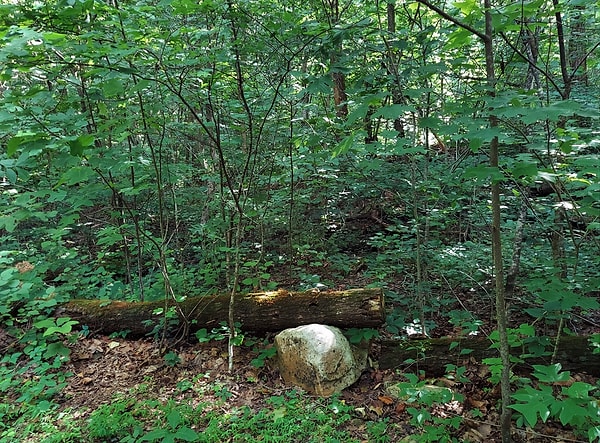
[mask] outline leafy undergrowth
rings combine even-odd
[[[10,389],[4,391],[0,406],[0,442],[175,442],[186,441],[209,442],[461,442],[498,441],[497,416],[498,393],[486,367],[464,360],[459,372],[436,379],[369,368],[357,383],[340,394],[328,399],[313,397],[299,390],[285,386],[265,349],[268,340],[256,340],[236,349],[235,370],[231,375],[227,370],[227,357],[223,342],[212,341],[193,346],[187,345],[164,355],[151,340],[131,340],[98,336],[79,339],[67,345],[71,351],[59,370],[50,370],[45,374],[46,386],[36,395],[24,396],[25,385],[43,382],[33,366],[12,375],[15,382]],[[588,394],[596,380],[577,375],[572,375],[555,370],[541,369],[521,391],[536,412],[518,415],[515,441],[542,442],[592,440],[581,431],[582,426],[562,426],[560,413],[555,414],[556,404],[569,406],[567,414],[579,414],[582,421],[597,410],[597,404]],[[561,389],[574,391],[563,396],[570,404],[557,399]],[[372,355],[375,362],[378,348],[375,344]],[[71,374],[60,381],[58,374]],[[592,405],[592,410],[585,412],[585,404]],[[6,360],[1,368],[9,368]]]

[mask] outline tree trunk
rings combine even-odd
[[[380,350],[379,365],[380,369],[401,369],[407,372],[425,371],[426,376],[439,376],[444,375],[448,364],[460,366],[469,361],[481,362],[484,358],[497,357],[497,349],[490,349],[491,341],[485,338],[474,337],[470,338],[446,338],[410,340],[406,341],[390,340],[381,341]],[[600,376],[600,354],[593,354],[586,336],[562,336],[560,340],[555,363],[560,363],[563,370],[585,372],[593,376]],[[528,358],[526,363],[518,364],[511,370],[528,369],[532,364],[551,364],[552,354],[545,357]],[[518,357],[523,351],[520,347],[511,349],[511,354]],[[461,350],[473,350],[469,353],[461,356]],[[460,343],[451,350],[450,345],[454,342]]]
[[[381,326],[385,319],[383,293],[381,289],[354,289],[345,291],[325,292],[288,292],[283,290],[242,295],[236,295],[235,321],[240,322],[244,331],[260,332],[275,331],[310,323],[320,323],[345,328],[375,328]],[[79,299],[70,301],[60,307],[58,314],[79,321],[80,325],[85,325],[93,332],[107,334],[129,330],[129,336],[142,336],[152,333],[156,325],[160,325],[165,317],[164,313],[165,301],[147,302],[133,302]],[[190,331],[206,328],[213,328],[228,320],[229,294],[218,294],[213,296],[191,297],[180,303],[173,313],[178,313],[179,323],[169,328],[174,331],[187,323]],[[169,307],[174,308],[175,304],[170,302]]]
[[[334,43],[334,46],[330,55],[330,65],[333,87],[334,105],[335,103],[336,116],[344,119],[348,116],[347,92],[346,94],[345,76],[344,72],[337,65],[343,50],[341,40]],[[324,11],[328,17],[329,23],[332,29],[337,26],[341,19],[341,12],[339,8],[338,0],[332,0],[328,3],[329,9]]]
[[[491,188],[491,201],[492,229],[491,236],[493,269],[494,273],[496,320],[499,337],[499,344],[498,349],[502,363],[502,367],[500,379],[502,408],[501,409],[500,423],[502,443],[512,443],[512,425],[510,404],[511,398],[510,363],[510,353],[507,328],[508,326],[507,311],[505,299],[505,288],[503,262],[503,247],[501,233],[501,220],[502,212],[500,183],[492,179]],[[493,99],[496,95],[494,28],[492,17],[492,0],[484,0],[485,28],[484,48],[485,52],[486,77],[489,90],[488,95]],[[492,169],[498,169],[500,157],[499,150],[499,140],[496,135],[491,141],[489,147],[489,164]],[[489,120],[489,126],[493,129],[499,126],[498,117],[490,111]]]

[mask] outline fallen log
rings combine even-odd
[[[320,323],[343,328],[376,328],[382,325],[385,319],[383,293],[381,289],[355,289],[351,290],[320,292],[321,291],[289,292],[285,290],[235,295],[235,321],[241,323],[242,331],[257,332],[279,331],[288,328],[313,323]],[[209,296],[191,297],[177,303],[173,301],[135,302],[78,299],[72,300],[60,306],[59,315],[69,317],[88,327],[92,331],[105,334],[124,331],[129,331],[128,336],[141,336],[151,334],[164,318],[165,307],[175,313],[176,324],[170,329],[177,330],[186,324],[186,331],[191,332],[203,328],[211,329],[228,320],[229,294],[218,294]]]
[[[461,366],[470,361],[481,362],[484,358],[499,357],[497,349],[490,349],[491,341],[484,337],[465,337],[463,338],[450,338],[395,340],[381,340],[380,345],[380,354],[378,362],[381,369],[397,369],[408,372],[417,372],[422,370],[429,376],[440,376],[445,373],[447,365]],[[600,354],[594,354],[586,336],[564,336],[560,338],[554,363],[561,363],[563,370],[587,373],[594,376],[600,376]],[[524,363],[515,365],[515,370],[520,368],[527,369],[535,364],[546,365],[551,363],[553,349],[547,349],[548,356],[526,358]],[[511,348],[511,354],[517,357],[524,353],[521,347]]]

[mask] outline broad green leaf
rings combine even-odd
[[[346,126],[350,126],[358,120],[364,119],[369,110],[370,106],[366,103],[362,103],[354,108],[352,112],[348,116],[346,122]]]
[[[592,426],[588,431],[588,436],[589,442],[592,442],[596,440],[596,439],[600,439],[600,426]]]
[[[171,435],[169,431],[164,429],[156,429],[154,430],[149,432],[142,436],[139,441],[148,441],[152,442],[157,441],[163,439],[162,442],[167,436]]]
[[[560,363],[557,363],[552,365],[533,365],[534,371],[533,375],[537,378],[542,382],[550,383],[563,382],[568,381],[570,377],[570,371],[561,372],[562,366]]]
[[[137,74],[139,70],[129,67],[122,66],[118,66],[114,68],[114,69],[122,73],[129,74]]]
[[[5,176],[8,181],[12,184],[15,184],[17,180],[17,176],[16,172],[12,169],[8,168],[5,168],[4,171]]]
[[[422,128],[426,128],[436,130],[441,127],[442,127],[444,123],[442,121],[440,118],[436,117],[428,116],[430,117],[423,117],[419,119],[419,126]]]
[[[120,242],[123,240],[123,234],[119,231],[119,227],[113,226],[109,226],[102,228],[98,231],[97,235],[98,239],[97,241],[97,245],[102,245],[111,246]]]
[[[91,177],[95,176],[94,170],[86,166],[75,166],[64,173],[61,177],[57,185],[66,184],[70,186],[80,183],[88,181]]]
[[[482,165],[474,167],[470,167],[466,169],[463,175],[464,179],[489,180],[493,182],[500,182],[505,180],[505,176],[497,167],[493,167],[485,165]]]
[[[4,228],[7,232],[11,233],[14,232],[16,226],[16,222],[15,218],[9,215],[7,216],[0,216],[0,228]]]
[[[538,171],[537,178],[540,179],[547,181],[551,183],[555,183],[558,176],[558,174],[548,172],[544,171]]]
[[[535,337],[535,327],[532,325],[526,323],[522,323],[513,331],[515,332],[522,336],[527,337]]]
[[[147,88],[152,84],[149,80],[141,79],[132,87],[126,89],[131,92],[136,92],[141,91]]]
[[[175,0],[167,2],[163,1],[165,3],[170,3],[173,8],[173,11],[177,14],[183,14],[185,15],[193,13],[203,8],[202,2],[191,0]]]
[[[533,427],[537,422],[538,413],[544,423],[551,416],[550,406],[556,403],[551,387],[546,385],[540,385],[539,390],[531,386],[526,386],[511,396],[519,402],[508,406],[522,413],[528,424]]]
[[[537,164],[533,162],[518,162],[512,169],[512,175],[516,178],[532,178],[537,176],[538,171]]]
[[[182,427],[175,432],[174,437],[185,441],[192,442],[198,441],[200,437],[199,434],[190,428],[186,427]]]
[[[46,135],[39,133],[28,131],[19,132],[15,137],[12,137],[7,143],[7,154],[10,156],[14,154],[21,146],[28,143],[46,140]],[[35,142],[34,144],[27,146],[31,149],[32,147],[39,148]]]
[[[87,134],[80,136],[73,140],[68,141],[70,149],[70,154],[74,156],[78,156],[79,157],[83,155],[84,149],[92,145],[95,139],[93,135]]]
[[[110,98],[118,95],[124,93],[124,88],[119,78],[111,78],[103,82],[102,87],[103,92],[105,97]]]
[[[583,382],[574,382],[572,385],[565,389],[565,393],[571,398],[584,399],[589,399],[589,392],[594,388],[590,384]]]
[[[546,422],[550,415],[550,411],[546,404],[539,402],[532,402],[527,403],[523,404],[511,404],[509,407],[521,413],[530,427],[534,427],[536,425],[538,418],[538,414],[543,422]]]
[[[473,137],[469,139],[469,147],[472,152],[478,152],[481,147],[482,147],[484,143],[482,139],[478,137]]]
[[[78,139],[82,146],[87,147],[91,146],[94,144],[95,140],[95,136],[91,134],[84,134],[80,136],[79,135]]]
[[[355,134],[350,134],[350,135],[346,137],[336,146],[332,152],[331,157],[332,158],[334,158],[344,154],[348,152],[353,145],[355,136]]]
[[[461,27],[456,27],[455,31],[451,33],[448,37],[447,43],[443,46],[445,50],[449,50],[466,47],[470,45],[473,38],[473,34],[467,30]]]
[[[311,93],[321,93],[325,94],[329,93],[333,86],[331,78],[328,74],[320,77],[312,77],[308,85],[303,92],[301,91],[300,95],[304,95],[306,92]]]
[[[17,150],[21,143],[23,139],[24,138],[16,136],[10,139],[7,143],[7,154],[10,156],[14,154]]]
[[[472,0],[462,0],[453,2],[453,5],[460,10],[461,13],[467,16],[476,11],[480,13],[480,6],[478,1]]]
[[[414,111],[414,107],[406,105],[398,104],[393,104],[380,108],[374,113],[373,117],[378,118],[376,117],[381,117],[389,119],[395,119],[401,116],[407,112]]]
[[[54,319],[44,319],[39,321],[38,321],[33,324],[36,328],[41,329],[48,328],[54,326],[55,326],[56,323],[55,323]]]
[[[51,43],[55,45],[65,40],[67,35],[55,32],[45,32],[44,31],[43,36],[44,41]]]
[[[58,190],[51,192],[47,199],[48,202],[59,202],[64,201],[64,200],[67,196],[67,191],[65,190]]]
[[[521,117],[521,120],[526,124],[530,124],[548,120],[554,122],[558,121],[562,117],[570,117],[576,115],[598,118],[600,115],[597,111],[585,108],[579,103],[573,100],[560,100],[553,103],[549,106],[533,108]]]
[[[573,164],[579,168],[583,169],[585,171],[579,171],[581,172],[598,173],[600,166],[600,155],[588,155],[584,156],[580,156],[575,160]]]
[[[45,358],[51,358],[56,356],[60,356],[67,357],[70,353],[70,349],[65,346],[62,342],[56,342],[48,345],[44,355]]]
[[[174,429],[178,427],[182,420],[181,414],[176,410],[172,410],[167,416],[167,421],[171,427],[172,428]]]
[[[564,401],[560,402],[560,413],[558,414],[561,424],[566,425],[580,425],[585,422],[587,417],[590,415],[589,411],[582,407],[580,402],[575,399],[571,398],[566,398]]]

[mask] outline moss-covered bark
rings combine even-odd
[[[281,290],[277,291],[254,293],[236,296],[235,322],[241,322],[243,330],[257,332],[276,331],[304,324],[319,323],[345,328],[380,327],[385,319],[383,296],[381,289],[354,289],[345,291],[317,292],[290,292]],[[90,330],[101,333],[110,333],[128,330],[131,336],[141,336],[151,333],[156,325],[164,320],[165,301],[147,302],[132,302],[76,299],[62,305],[59,314],[79,321],[81,325],[87,325]],[[168,308],[173,307],[177,322],[169,327],[174,331],[186,325],[192,331],[202,328],[212,328],[227,320],[229,301],[229,294],[217,294],[217,295],[189,298],[175,305],[172,301],[166,304]]]

